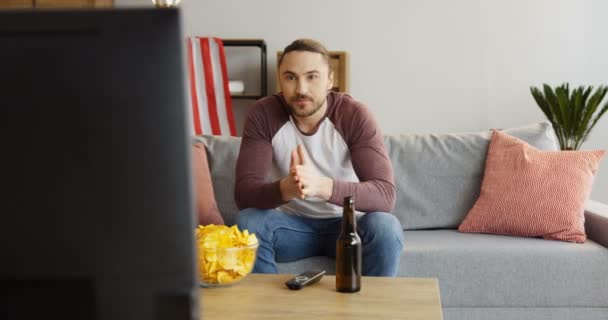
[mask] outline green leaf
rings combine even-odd
[[[555,91],[559,109],[561,116],[564,133],[568,136],[570,136],[572,132],[571,119],[571,109],[569,106],[569,88],[567,84],[556,88]]]
[[[583,94],[583,107],[587,102],[587,100],[589,96],[593,89],[593,86],[588,86],[590,87],[587,87]],[[581,88],[583,88],[582,85]]]
[[[594,119],[592,123],[586,130],[583,138],[584,138],[582,142],[580,143],[584,142],[590,133],[593,128],[594,128],[596,124],[603,115],[605,113],[608,111],[608,101],[607,101],[597,114]],[[608,91],[608,88],[604,87],[600,87],[599,89],[598,87],[598,91],[602,91],[601,92],[600,102],[597,103],[599,104],[604,97]]]
[[[585,140],[587,136],[590,131],[590,125],[589,123],[593,115],[596,111],[603,98],[608,90],[606,87],[600,86],[591,96],[586,107],[581,120],[579,129],[575,135],[580,139],[581,143]]]
[[[586,113],[589,105],[588,100],[590,95],[593,91],[594,86],[589,86],[584,90],[582,100],[581,108],[578,112],[577,117],[577,123],[578,123],[576,131],[572,134],[578,137],[579,145],[582,143],[585,135],[586,127],[582,124],[582,120]]]
[[[570,105],[572,109],[571,116],[571,130],[569,134],[574,137],[575,145],[574,149],[576,149],[576,145],[578,140],[576,137],[576,132],[578,132],[581,124],[579,120],[581,116],[584,109],[584,100],[585,88],[581,86],[574,90],[571,97],[570,101]]]
[[[577,120],[579,116],[582,109],[583,93],[584,87],[580,87],[573,90],[570,101],[570,105],[572,109],[570,121],[571,121],[571,135],[578,130],[579,124]]]
[[[553,127],[561,147],[563,145],[562,136],[558,131],[559,125],[553,113],[551,108],[548,103],[547,100],[543,94],[539,89],[535,87],[530,87],[531,93],[535,100],[537,104],[545,115],[548,120],[549,120]]]
[[[530,87],[531,93],[537,104],[550,122],[553,124],[555,123],[555,120],[552,113],[550,108],[544,97],[543,93],[537,88],[535,87]]]
[[[557,97],[552,89],[548,84],[543,84],[545,97],[550,110],[555,120],[555,124],[554,128],[558,137],[561,146],[565,148],[566,139],[567,135],[565,133],[561,111]]]

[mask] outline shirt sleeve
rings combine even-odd
[[[270,172],[273,158],[272,137],[268,123],[268,119],[264,112],[264,108],[262,104],[258,102],[253,106],[246,119],[238,158],[236,168],[235,201],[240,210],[247,208],[270,209],[275,208],[285,203],[282,199],[280,189],[280,180],[274,181],[267,181],[267,177]]]
[[[333,180],[333,192],[329,202],[342,207],[344,197],[355,196],[356,210],[366,212],[380,211],[390,213],[395,207],[395,184],[392,166],[384,145],[383,135],[371,113],[364,106],[360,106],[352,112],[348,112],[340,122],[343,123],[341,130],[349,148],[354,171],[361,182],[352,182]]]

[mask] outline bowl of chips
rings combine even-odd
[[[195,231],[195,235],[198,251],[198,271],[200,284],[204,287],[215,287],[231,285],[236,283],[244,278],[250,273],[253,268],[255,262],[258,245],[258,241],[255,234],[251,234],[246,230],[241,232],[236,225],[231,227],[221,225],[208,225],[204,226],[198,226]]]

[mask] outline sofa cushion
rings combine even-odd
[[[604,150],[586,151],[541,151],[514,137],[502,132],[494,131],[488,152],[480,196],[460,226],[458,231],[503,234],[532,237],[581,243],[586,240],[584,224],[584,206],[590,195],[594,177],[604,153]]]
[[[528,307],[608,307],[608,277],[604,276],[608,262],[608,250],[590,239],[583,244],[499,235],[461,233],[455,230],[418,230],[405,232],[406,245],[400,268],[400,275],[419,277],[435,277],[439,279],[442,305],[448,307],[458,306],[467,307],[474,306],[491,307],[495,306]]]
[[[203,143],[207,149],[208,163],[215,195],[215,200],[226,225],[235,225],[238,212],[234,199],[235,173],[236,162],[240,146],[240,138],[228,136],[217,136],[204,135],[194,137],[194,141]]]
[[[397,189],[396,206],[394,212],[405,229],[457,228],[473,205],[479,194],[487,150],[491,136],[491,131],[480,132],[445,134],[406,134],[385,136],[385,142],[393,167]],[[537,124],[503,130],[506,132],[525,141],[538,149],[547,150],[558,150],[553,128],[549,122],[542,122]]]
[[[524,319],[537,320],[589,320],[608,319],[608,308],[576,307],[556,307],[552,308],[542,307],[514,307],[443,307],[443,319],[488,320],[520,320]]]

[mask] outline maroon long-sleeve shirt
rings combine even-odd
[[[263,209],[278,208],[283,212],[309,217],[322,218],[341,217],[343,198],[347,196],[354,196],[357,210],[365,212],[377,211],[390,212],[395,206],[395,185],[391,163],[384,146],[382,134],[375,120],[365,106],[347,94],[331,92],[328,95],[328,107],[315,132],[311,133],[302,133],[298,128],[282,95],[278,94],[258,100],[248,114],[245,125],[236,170],[236,182],[235,199],[238,207],[242,209],[251,207]],[[298,144],[302,145],[318,174],[333,179],[333,192],[329,202],[319,198],[294,199],[288,202],[282,200],[279,184],[281,179],[288,175],[292,150],[296,149]]]

